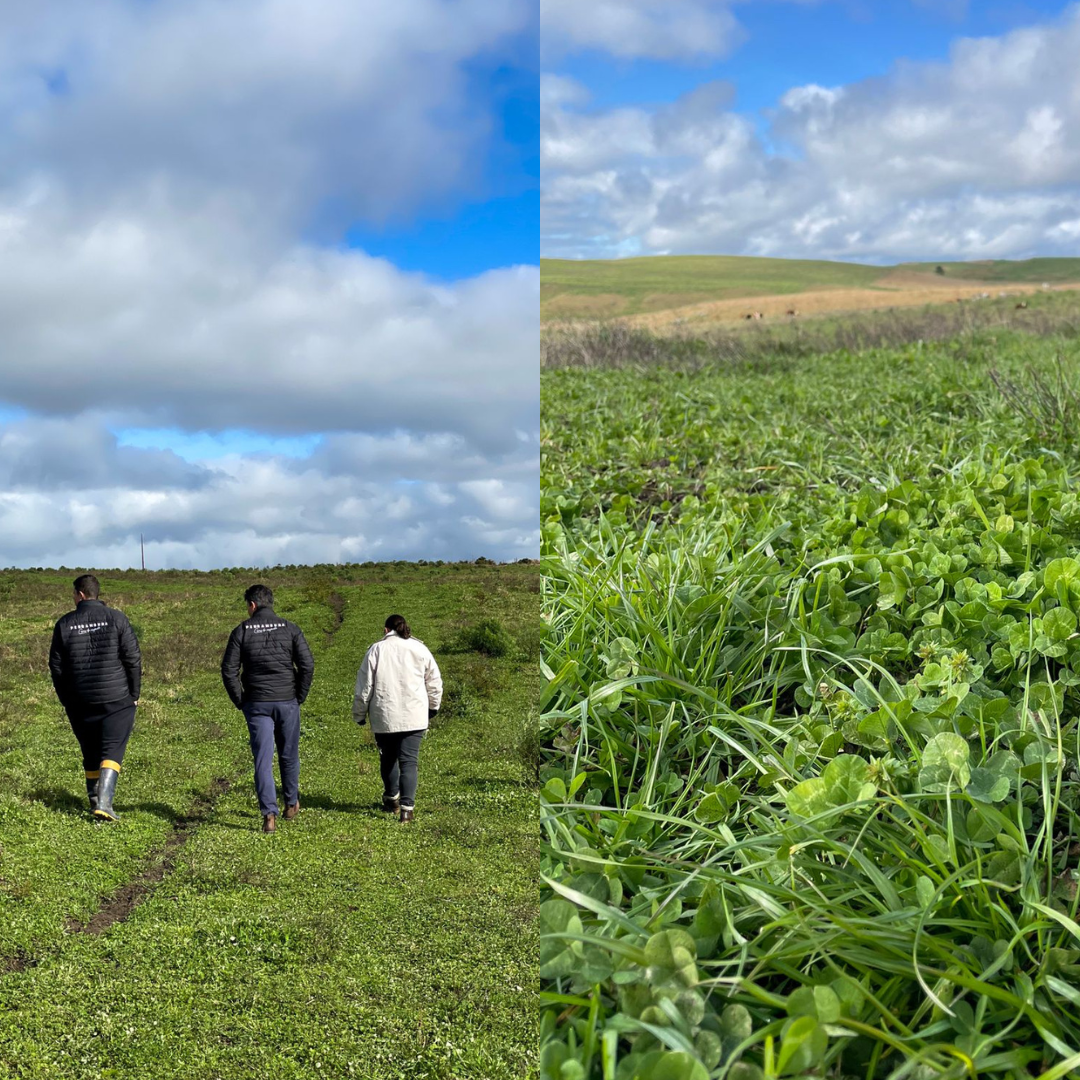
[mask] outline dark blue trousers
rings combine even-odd
[[[249,730],[250,744],[254,761],[254,783],[262,816],[279,813],[273,770],[274,751],[276,746],[281,777],[283,798],[287,808],[298,801],[300,710],[299,703],[295,699],[288,701],[266,702],[244,702],[243,709]]]

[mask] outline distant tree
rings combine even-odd
[[[939,275],[944,275],[945,273],[943,266],[939,265],[935,267],[935,273]]]

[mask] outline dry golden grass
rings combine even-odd
[[[624,320],[628,325],[656,332],[693,329],[702,330],[711,326],[747,323],[746,314],[760,311],[766,321],[789,320],[788,310],[796,310],[799,317],[808,317],[956,302],[976,302],[987,294],[992,298],[1005,296],[1020,298],[1044,291],[1040,287],[1028,284],[992,285],[981,283],[929,280],[927,275],[901,272],[886,274],[874,288],[831,288],[810,290],[800,293],[714,300],[631,316]],[[1054,291],[1080,289],[1080,282],[1054,285]]]

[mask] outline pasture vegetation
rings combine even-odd
[[[562,317],[581,315],[629,314],[692,303],[698,300],[770,294],[792,294],[810,287],[853,287],[873,285],[888,270],[875,266],[818,260],[791,260],[734,256],[657,256],[614,260],[542,260],[541,311],[543,316]]]
[[[884,304],[890,291],[922,281],[929,287],[947,287],[949,282],[991,284],[998,288],[1013,284],[1035,285],[1080,282],[1080,258],[1051,258],[932,264],[915,263],[884,266],[828,261],[736,256],[654,256],[613,260],[541,260],[541,318],[546,321],[623,316],[675,308],[704,301],[776,295],[789,296],[810,290],[881,289]]]
[[[691,348],[675,362],[551,368],[542,375],[546,691],[542,700],[542,1075],[548,1080],[751,1080],[767,1077],[1060,1079],[1080,1075],[1080,925],[1078,921],[1080,682],[1080,494],[1077,490],[1080,354],[1075,317],[1045,336],[1005,328],[848,352],[771,351],[708,363]]]
[[[838,313],[805,320],[765,323],[754,321],[712,328],[703,333],[676,329],[661,335],[618,321],[552,325],[541,330],[541,368],[586,367],[609,368],[646,366],[693,371],[717,365],[755,364],[773,368],[778,363],[842,352],[856,352],[981,335],[992,344],[995,335],[1002,330],[1040,336],[1080,334],[1080,306],[1075,292],[1042,292],[1027,298],[1021,311],[1013,298],[994,298],[979,302],[937,304],[863,312],[857,315]]]
[[[527,1010],[536,980],[535,720],[528,713],[537,691],[537,566],[387,564],[246,571],[101,574],[103,598],[127,612],[141,641],[145,667],[143,700],[118,789],[119,826],[97,825],[87,815],[78,749],[51,689],[46,664],[52,621],[69,607],[72,571],[5,572],[0,584],[0,1077],[75,1080],[105,1077],[201,1080],[254,1077],[517,1080],[536,1073],[536,1030]],[[254,796],[245,724],[224,694],[217,666],[229,631],[244,616],[243,589],[260,578],[274,587],[277,611],[302,626],[316,656],[316,680],[301,717],[301,815],[264,837]],[[447,697],[423,749],[417,818],[409,827],[382,813],[377,754],[370,732],[350,719],[353,685],[361,657],[391,611],[400,611],[434,651],[443,672]],[[504,649],[498,656],[468,647],[471,632],[481,622]]]
[[[945,276],[951,279],[972,280],[998,284],[1019,283],[1039,284],[1045,282],[1052,284],[1057,283],[1074,282],[1080,280],[1080,259],[1064,257],[1041,257],[1024,260],[977,260],[944,264],[922,263],[901,264],[901,269],[923,272],[936,272],[937,266],[941,266]]]

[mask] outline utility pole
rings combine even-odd
[[[140,543],[141,565],[142,570],[145,571],[145,554],[144,545],[143,534],[140,534]]]

